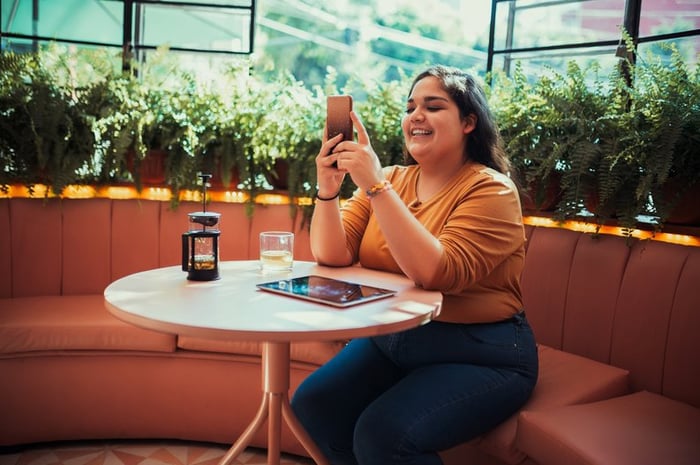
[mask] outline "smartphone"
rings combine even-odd
[[[353,126],[350,117],[350,113],[352,109],[352,97],[348,95],[335,95],[327,97],[327,117],[328,139],[334,138],[337,134],[343,134],[343,140],[353,140]]]

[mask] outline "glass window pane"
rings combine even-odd
[[[577,0],[558,2],[544,2],[537,0],[516,0],[497,3],[496,16],[496,26],[495,49],[541,47],[560,45],[568,43],[584,43],[598,41],[617,40],[620,35],[620,27],[623,23],[625,0],[595,0],[585,1]]]
[[[216,54],[186,51],[169,50],[168,55],[171,59],[177,65],[177,69],[189,72],[203,82],[214,82],[221,77],[222,70],[233,67],[242,63],[248,63],[246,55]],[[168,69],[167,61],[163,67],[158,64],[158,50],[144,50],[138,54],[141,61],[139,72],[144,76],[162,73],[164,69]]]
[[[215,5],[237,7],[244,7],[249,8],[253,5],[251,0],[169,0],[170,2],[175,3],[179,3],[187,5]]]
[[[642,4],[640,26],[640,37],[700,29],[700,3],[696,0],[644,0]]]
[[[601,73],[606,74],[610,72],[619,64],[619,60],[616,56],[616,47],[592,47],[590,48],[572,49],[552,51],[543,51],[503,54],[495,55],[493,66],[494,71],[505,71],[508,75],[513,71],[515,62],[520,62],[524,73],[530,79],[534,79],[551,69],[561,74],[566,74],[567,63],[574,60],[583,69],[593,62],[599,62]]]
[[[33,0],[18,0],[16,1],[2,1],[2,32],[38,36],[51,40],[85,41],[111,45],[121,46],[123,35],[122,23],[123,11],[123,2],[93,0],[89,2],[82,0],[39,0],[37,5],[36,14],[38,20],[34,22]]]
[[[11,38],[3,37],[1,45],[2,51],[9,50],[13,51],[17,53],[31,52],[36,50],[38,44],[34,41],[30,39],[18,38]]]
[[[640,43],[638,47],[638,52],[640,59],[644,59],[644,56],[649,53],[653,54],[654,56],[670,58],[671,54],[668,48],[664,47],[672,45],[678,49],[689,69],[694,69],[698,64],[698,58],[700,55],[700,35],[695,36],[685,37],[664,41],[648,42]]]
[[[135,9],[134,15],[141,15],[141,38],[135,42],[142,45],[151,46],[167,45],[173,47],[201,50],[209,50],[248,53],[251,47],[250,40],[251,14],[250,10],[221,8],[147,4]]]

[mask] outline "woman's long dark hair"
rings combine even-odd
[[[510,162],[503,148],[501,136],[487,101],[483,88],[471,75],[457,68],[440,65],[436,65],[427,69],[416,76],[409,91],[409,96],[417,82],[427,77],[431,76],[440,80],[443,88],[457,105],[462,119],[473,114],[477,119],[475,128],[468,136],[464,156],[507,175],[510,170]],[[406,152],[406,164],[414,164],[417,162]]]

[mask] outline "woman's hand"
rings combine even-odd
[[[310,234],[310,243],[313,256],[318,263],[333,266],[349,266],[354,261],[351,252],[346,245],[346,235],[343,225],[338,202],[335,198],[339,192],[346,172],[337,168],[338,155],[338,146],[343,136],[339,134],[328,140],[328,129],[326,125],[323,137],[323,142],[316,160],[318,191],[317,196],[322,200],[328,200],[316,203],[311,221]]]
[[[333,153],[333,150],[342,139],[342,134],[339,134],[329,140],[327,137],[327,126],[324,130],[323,142],[318,155],[315,160],[317,172],[318,191],[318,195],[323,198],[330,198],[336,195],[340,189],[345,173],[337,169],[337,154]]]
[[[384,180],[381,164],[378,157],[372,147],[366,130],[356,113],[353,110],[350,114],[353,124],[358,136],[357,142],[349,141],[342,141],[334,148],[332,154],[333,162],[337,162],[337,171],[350,174],[353,181],[358,187],[364,190]]]

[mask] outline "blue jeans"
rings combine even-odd
[[[333,465],[442,464],[437,452],[467,441],[493,428],[513,414],[527,401],[536,383],[538,367],[536,346],[532,332],[523,313],[503,322],[482,324],[454,324],[435,321],[414,329],[390,335],[353,340],[336,356],[309,376],[296,391],[291,406],[301,422],[326,456]]]

